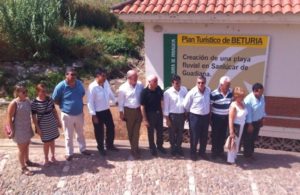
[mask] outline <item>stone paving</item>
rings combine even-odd
[[[42,167],[30,168],[34,171],[35,175],[30,177],[21,174],[17,158],[17,148],[11,140],[3,139],[0,142],[0,194],[106,194],[122,194],[126,195],[135,194],[211,194],[255,194],[253,195],[266,194],[278,195],[287,194],[300,194],[300,153],[295,153],[262,149],[258,149],[256,155],[256,160],[252,162],[248,162],[241,156],[238,157],[238,166],[228,165],[219,159],[215,161],[209,160],[199,160],[195,162],[189,159],[189,154],[188,145],[184,144],[185,157],[173,157],[169,154],[152,157],[149,152],[147,146],[147,142],[141,142],[142,154],[141,160],[134,160],[129,154],[129,150],[128,141],[116,141],[116,145],[121,150],[118,152],[109,152],[105,158],[99,155],[96,149],[96,144],[94,140],[87,140],[88,149],[94,154],[91,156],[83,156],[77,153],[71,162],[64,161],[64,149],[63,140],[57,140],[56,151],[58,162],[48,167]],[[35,138],[30,147],[30,157],[33,162],[43,163],[43,155],[41,142]],[[165,142],[165,146],[168,148],[169,144]],[[75,151],[78,152],[77,146]]]

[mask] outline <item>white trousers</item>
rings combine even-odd
[[[236,137],[235,140],[235,149],[229,150],[227,154],[227,162],[231,163],[235,163],[236,157],[237,159],[237,154],[238,152],[241,139],[243,133],[244,125],[245,124],[240,124],[239,137]]]
[[[65,144],[66,155],[71,156],[69,155],[73,155],[74,151],[73,142],[74,130],[76,133],[77,141],[79,146],[80,152],[84,152],[82,151],[86,150],[86,144],[84,135],[83,131],[84,132],[83,128],[84,122],[83,114],[80,114],[75,116],[67,114],[62,112],[61,115],[61,117],[63,125],[64,130]]]

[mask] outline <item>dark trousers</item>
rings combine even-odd
[[[130,143],[131,149],[132,152],[136,153],[138,152],[139,144],[140,126],[141,126],[142,116],[140,108],[133,109],[125,107],[124,110],[124,115],[125,117],[127,130],[128,134],[128,138]]]
[[[113,145],[115,134],[115,128],[113,120],[112,115],[109,109],[108,110],[100,111],[101,112],[96,112],[96,115],[98,119],[98,124],[93,123],[95,136],[97,142],[97,146],[98,150],[103,150],[104,148],[104,124],[106,127],[106,137],[105,144],[106,142],[106,147],[112,147]]]
[[[190,139],[190,142],[191,154],[196,154],[198,142],[200,142],[200,147],[199,152],[200,154],[204,154],[206,150],[207,143],[208,137],[209,117],[209,115],[199,115],[191,113],[189,115]]]
[[[185,115],[183,112],[182,114],[170,113],[169,116],[169,118],[171,122],[171,127],[168,128],[169,132],[169,139],[172,151],[179,150],[181,149],[182,142],[183,136],[184,125],[185,119]]]
[[[158,148],[163,146],[163,117],[162,112],[158,111],[156,112],[148,112],[146,113],[149,124],[148,131],[148,137],[149,145],[150,149],[155,150],[157,146]],[[156,130],[156,136],[157,140],[156,141],[156,145],[154,142],[154,130]]]
[[[220,155],[224,153],[224,146],[228,129],[228,115],[220,115],[212,114],[211,118],[212,136],[212,154],[215,155]]]
[[[246,124],[244,128],[243,140],[244,146],[244,156],[247,157],[251,157],[253,155],[255,146],[255,141],[257,140],[261,126],[262,126],[262,121],[260,120],[252,123],[253,127],[253,131],[252,132],[248,132],[248,128],[249,124]]]

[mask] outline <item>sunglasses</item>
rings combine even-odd
[[[19,92],[23,94],[24,94],[24,95],[28,93],[28,91],[26,90],[22,91]]]
[[[76,76],[76,73],[67,73],[67,75],[69,75],[73,77]]]

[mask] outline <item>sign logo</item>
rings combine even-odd
[[[230,77],[232,81],[232,86],[239,86],[251,91],[252,84],[256,82],[264,83],[268,53],[269,36],[253,36],[231,35],[219,35],[197,34],[164,34],[164,84],[166,88],[171,85],[170,79],[172,74],[177,74],[181,77],[183,85],[190,89],[195,86],[197,76],[202,75],[206,76],[208,86],[212,89],[217,88],[220,77],[226,75]]]

